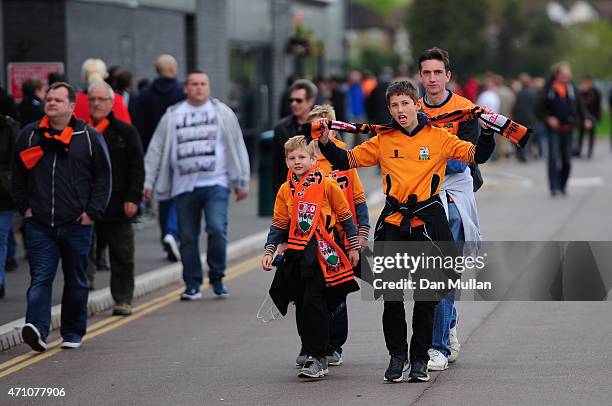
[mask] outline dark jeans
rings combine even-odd
[[[556,132],[549,129],[548,140],[549,151],[548,160],[548,169],[550,192],[565,192],[567,180],[568,180],[571,168],[572,142],[572,132]]]
[[[64,286],[62,300],[62,308],[60,333],[65,340],[79,342],[86,332],[87,316],[88,285],[86,272],[92,235],[93,225],[84,226],[79,224],[54,227],[47,226],[30,219],[25,219],[26,245],[28,252],[28,260],[30,265],[31,283],[27,293],[27,305],[26,322],[34,325],[43,337],[48,336],[51,318],[52,292],[52,285],[61,258],[64,277]]]
[[[228,208],[230,190],[221,186],[200,187],[191,192],[181,194],[175,197],[179,225],[180,251],[183,268],[183,278],[187,289],[199,289],[203,281],[203,273],[202,269],[199,238],[201,231],[202,212],[206,223],[205,230],[208,236],[207,245],[207,263],[209,267],[209,279],[211,283],[221,280],[225,274],[226,265]]]
[[[8,253],[9,240],[15,214],[15,210],[8,210],[6,211],[0,211],[0,285],[5,285],[5,264],[8,257],[7,253]]]
[[[161,239],[168,234],[172,235],[177,241],[179,235],[178,228],[177,211],[176,204],[174,198],[169,200],[159,200],[158,204],[159,214],[159,221],[161,233]]]
[[[95,227],[98,240],[104,240],[108,243],[111,277],[110,290],[115,303],[120,304],[131,304],[133,298],[134,286],[134,255],[135,251],[134,234],[131,222],[97,222]]]
[[[592,158],[594,141],[595,135],[596,127],[594,124],[590,129],[586,129],[582,125],[579,132],[578,144],[577,142],[576,152],[577,156],[581,156],[582,152],[583,139],[585,134],[588,136],[588,151],[587,155],[589,159]]]

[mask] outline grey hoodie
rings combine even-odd
[[[162,117],[153,135],[145,157],[145,169],[146,173],[144,187],[154,190],[156,197],[161,200],[168,200],[172,198],[172,167],[171,160],[172,138],[175,134],[173,123],[175,122],[175,112],[178,106],[187,101],[183,101],[170,107]],[[250,172],[249,159],[242,132],[234,112],[226,105],[217,99],[211,98],[216,113],[219,119],[220,129],[224,143],[228,173],[228,183],[230,188],[248,192],[249,188]]]

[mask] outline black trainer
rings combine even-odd
[[[416,361],[412,364],[409,376],[409,382],[427,382],[431,379],[428,373],[427,361]]]
[[[44,352],[47,348],[47,344],[45,339],[41,335],[38,329],[31,323],[26,323],[22,329],[21,333],[23,341],[31,347],[35,351],[40,352]]]
[[[391,355],[389,365],[385,373],[384,380],[388,382],[401,382],[403,379],[403,372],[407,370],[410,366],[409,360],[406,355]]]

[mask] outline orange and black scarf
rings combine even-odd
[[[488,114],[482,107],[477,106],[470,108],[461,109],[428,118],[431,124],[441,124],[451,122],[458,122],[467,121],[476,118],[480,119],[483,126],[490,129],[508,139],[519,147],[523,148],[526,144],[533,130],[511,120],[503,115],[494,113]]]
[[[100,120],[97,125],[94,126],[93,122],[90,118],[90,120],[89,124],[94,127],[95,130],[99,133],[103,135],[105,130],[107,129],[110,123],[110,122],[107,118],[103,118],[105,119]]]
[[[323,273],[326,287],[331,287],[354,280],[354,276],[350,262],[339,246],[335,242],[331,234],[327,232],[321,219],[321,210],[325,194],[324,174],[315,166],[314,166],[299,179],[292,173],[290,179],[293,192],[292,211],[287,248],[299,251],[303,251],[314,236],[317,244],[317,258]]]
[[[74,130],[73,125],[76,118],[72,117],[69,123],[59,135],[54,135],[50,134],[49,118],[45,115],[41,121],[38,130],[42,135],[39,145],[23,150],[20,154],[21,159],[27,169],[30,170],[40,161],[46,152],[56,152],[64,155],[68,153]]]
[[[533,130],[511,120],[503,115],[497,114],[487,114],[482,107],[476,106],[471,108],[460,109],[433,117],[428,117],[428,123],[434,125],[452,122],[462,122],[477,118],[481,119],[484,127],[488,128],[508,139],[521,148],[525,146]],[[338,130],[343,132],[375,136],[381,131],[390,130],[393,128],[387,125],[357,124],[331,120],[320,120],[307,125],[311,128],[309,133],[312,139],[317,139],[323,134],[325,121],[330,130]]]

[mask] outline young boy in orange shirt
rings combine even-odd
[[[307,143],[305,136],[295,136],[285,143],[286,162],[289,169],[289,180],[280,187],[275,203],[274,215],[266,243],[262,264],[263,270],[272,270],[272,259],[278,245],[287,240],[283,262],[277,270],[269,293],[280,312],[285,316],[289,302],[293,301],[296,306],[296,321],[306,359],[298,374],[299,378],[318,379],[328,374],[326,357],[329,345],[329,319],[330,309],[336,309],[349,292],[359,290],[352,269],[359,261],[359,240],[349,205],[337,182],[325,176],[315,164],[316,160],[314,145]],[[333,239],[333,231],[337,221],[341,224],[347,236],[347,256]]]
[[[362,251],[367,244],[370,229],[368,208],[366,204],[365,192],[357,170],[353,169],[343,171],[333,170],[330,162],[320,153],[316,141],[313,145],[315,149],[317,158],[316,164],[325,175],[337,181],[347,200],[353,217],[353,222],[357,225],[360,247]],[[348,337],[348,315],[346,301],[342,301],[338,307],[330,311],[330,326],[329,349],[326,356],[329,366],[338,366],[343,363],[342,348]],[[307,117],[307,122],[313,123],[321,119],[336,120],[334,108],[330,105],[315,105]],[[339,241],[343,241],[346,247],[345,234],[340,224],[336,224],[336,235]],[[306,362],[306,356],[301,349],[295,364],[300,367]],[[342,149],[347,145],[338,138],[336,132],[332,131],[333,136],[332,141]],[[359,265],[353,269],[357,273],[360,269]]]
[[[373,137],[349,151],[337,147],[333,142],[329,142],[329,130],[325,129],[319,139],[319,146],[323,154],[333,165],[335,169],[345,170],[351,168],[372,166],[380,164],[386,198],[386,203],[375,229],[375,241],[453,241],[448,222],[439,194],[444,178],[446,163],[449,158],[469,163],[484,163],[494,150],[495,144],[492,131],[483,127],[477,145],[461,140],[444,129],[431,125],[426,116],[417,115],[418,90],[408,81],[396,81],[389,86],[386,93],[390,113],[393,119],[390,126],[371,126]],[[384,300],[383,329],[390,360],[384,379],[389,382],[399,382],[403,380],[403,372],[410,368],[410,382],[424,382],[429,380],[428,367],[429,356],[428,351],[432,342],[433,319],[437,301],[414,301],[410,350],[408,355],[407,326],[403,300]]]

